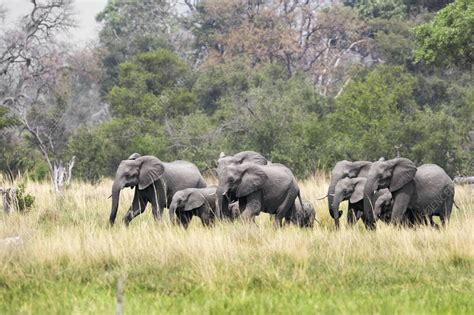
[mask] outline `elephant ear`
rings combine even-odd
[[[351,202],[349,203],[356,203],[363,199],[364,189],[366,181],[366,179],[364,178],[360,178],[355,185],[353,193],[352,193],[349,201]]]
[[[246,165],[242,177],[241,182],[238,187],[236,192],[236,196],[240,198],[241,197],[246,196],[262,188],[265,182],[268,178],[264,171],[258,166],[254,164],[250,165]]]
[[[186,198],[184,209],[185,211],[189,211],[200,207],[204,205],[205,201],[204,197],[200,192],[196,191],[193,191],[188,194],[187,200]]]
[[[158,158],[151,156],[143,156],[135,159],[141,163],[140,171],[139,175],[138,186],[139,190],[143,190],[149,186],[163,175],[164,171],[164,166],[162,162]]]
[[[396,191],[400,189],[405,185],[414,179],[417,169],[415,165],[411,160],[404,158],[394,159],[394,166],[390,183],[389,188],[390,192]]]

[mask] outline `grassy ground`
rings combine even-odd
[[[360,225],[335,231],[327,213],[326,200],[316,201],[316,197],[324,195],[327,185],[326,180],[314,178],[301,183],[303,196],[315,205],[321,224],[312,230],[302,230],[292,227],[275,230],[266,215],[260,215],[257,225],[219,224],[211,229],[204,228],[196,220],[187,231],[164,222],[154,223],[149,210],[133,221],[128,229],[119,224],[112,229],[107,226],[110,204],[109,196],[111,184],[108,180],[96,186],[75,182],[61,197],[54,196],[48,184],[29,183],[26,190],[36,196],[35,207],[25,214],[0,215],[0,239],[20,235],[22,244],[9,244],[0,240],[0,314],[109,314],[114,312],[117,278],[125,278],[125,314],[160,314],[164,313],[215,314],[359,313],[413,313],[474,314],[474,211],[473,188],[456,186],[456,201],[461,209],[455,209],[449,227],[438,231],[427,227],[415,230],[399,229],[380,224],[376,232],[368,232]],[[122,199],[119,215],[123,215],[130,202],[132,191],[127,189]]]

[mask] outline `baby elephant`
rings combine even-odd
[[[170,219],[173,223],[180,224],[186,228],[187,228],[193,216],[197,216],[201,219],[203,226],[209,226],[214,222],[216,211],[216,187],[211,187],[207,188],[188,188],[176,192],[173,196],[169,210]]]
[[[292,213],[289,221],[294,224],[302,228],[312,228],[314,224],[316,213],[314,208],[311,203],[307,201],[303,201],[303,206],[297,201],[295,201],[294,209]]]

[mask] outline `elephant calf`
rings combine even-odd
[[[316,215],[315,209],[311,203],[307,201],[303,201],[302,206],[299,202],[295,202],[294,209],[291,216],[289,221],[294,224],[302,228],[311,228],[313,227]]]
[[[208,188],[188,188],[176,192],[173,196],[169,210],[170,219],[174,223],[180,224],[187,228],[193,216],[197,216],[201,219],[203,226],[208,226],[212,224],[216,216],[216,187],[210,187]]]

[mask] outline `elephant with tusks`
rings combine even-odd
[[[205,188],[207,186],[197,167],[192,163],[185,161],[176,161],[168,163],[164,162],[153,156],[144,156],[135,153],[129,158],[120,162],[112,187],[112,206],[109,221],[110,225],[114,224],[118,210],[120,193],[123,188],[128,187],[135,188],[132,204],[125,215],[123,220],[127,226],[133,218],[142,213],[143,213],[148,203],[151,203],[153,216],[157,220],[162,219],[163,209],[171,204],[172,197],[178,191],[187,188]]]

